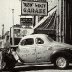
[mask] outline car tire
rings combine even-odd
[[[1,69],[5,69],[6,67],[6,62],[3,61],[5,60],[2,60],[1,65]]]
[[[9,64],[7,62],[3,62],[2,65],[2,70],[8,70],[6,69],[11,70],[14,68],[15,64],[11,64],[13,63]]]
[[[8,54],[3,58],[2,65],[2,69],[9,69],[10,70],[14,68],[17,61],[15,60],[12,54]]]
[[[69,65],[68,59],[65,57],[61,56],[56,58],[54,63],[55,67],[59,68],[60,69],[66,69]]]

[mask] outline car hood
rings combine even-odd
[[[51,47],[52,45],[53,49],[63,49],[66,48],[64,49],[68,48],[72,49],[72,45],[64,43],[62,43],[54,41],[53,43],[52,41]]]

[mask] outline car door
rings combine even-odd
[[[37,58],[37,62],[46,62],[50,59],[47,59],[50,57],[48,57],[50,52],[49,52],[48,48],[49,49],[48,45],[44,43],[46,42],[41,38],[36,38],[36,50]]]
[[[34,43],[34,39],[32,38],[28,38],[23,40],[22,39],[21,44],[19,48],[20,48],[20,56],[23,61],[27,63],[30,63],[28,62],[32,63],[36,61],[36,51]]]

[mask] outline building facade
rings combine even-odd
[[[33,1],[48,2],[48,16],[32,16],[33,18],[33,22],[32,20],[33,24],[33,28],[36,32],[37,29],[41,29],[37,31],[41,33],[44,31],[41,31],[42,26],[46,25],[47,26],[49,25],[49,27],[46,27],[45,26],[44,33],[48,33],[50,35],[55,38],[55,40],[59,42],[63,42],[67,43],[72,44],[72,11],[71,13],[72,7],[72,1],[70,0],[66,1],[68,0],[30,0]],[[53,19],[53,16],[50,15],[54,15],[53,13],[55,13],[55,15]],[[51,17],[52,21],[51,20],[49,21],[48,21],[50,17]],[[22,0],[25,1],[31,1],[29,0]],[[28,15],[25,15],[25,19],[26,17]]]
[[[51,6],[49,3],[48,4],[49,4],[48,6],[49,9],[48,9],[48,11],[51,9],[53,9],[56,6],[56,17],[55,18],[56,18],[56,22],[55,21],[53,23],[55,22],[55,25],[52,24],[52,20],[50,24],[48,22],[46,22],[46,20],[44,21],[44,23],[46,25],[46,27],[48,26],[46,24],[49,24],[50,26],[52,26],[52,27],[55,26],[55,31],[54,30],[52,31],[50,30],[50,32],[49,32],[49,28],[47,28],[47,30],[44,30],[44,34],[45,32],[49,34],[51,34],[51,36],[55,37],[55,40],[59,42],[65,42],[66,43],[72,44],[72,13],[71,10],[72,10],[72,1],[70,0],[67,1],[67,0],[56,0],[54,1],[54,0],[51,0],[51,1],[54,5]],[[42,22],[44,19],[45,16],[43,17],[43,16],[40,16],[39,19],[40,20],[39,22],[41,21]],[[42,23],[41,24],[39,23],[38,24],[40,24],[39,26],[37,26],[37,29],[39,28],[39,29],[42,28],[42,25],[41,25]],[[43,29],[42,30],[38,30],[38,32],[41,32],[42,31],[43,32],[43,31],[42,31]],[[48,15],[51,14],[48,12]],[[49,17],[47,18],[48,20],[50,19],[48,19]],[[51,33],[53,33],[52,35]],[[49,0],[48,1],[49,2]],[[55,1],[57,1],[55,2]],[[40,18],[41,17],[41,19]],[[39,27],[39,26],[41,26]],[[51,12],[51,11],[50,11]],[[41,21],[42,20],[42,21]],[[43,25],[44,26],[44,25]],[[35,28],[36,29],[36,28]],[[49,32],[49,33],[48,32]],[[55,33],[54,33],[55,32]]]
[[[72,7],[72,1],[70,0],[66,1],[68,0],[58,0],[58,4],[57,8],[58,6],[57,11],[57,18],[58,16],[57,21],[57,40],[61,42],[65,42],[71,44],[72,44],[72,11],[71,13]]]

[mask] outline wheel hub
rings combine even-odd
[[[61,68],[64,68],[66,65],[66,59],[62,57],[59,57],[56,61],[56,65]]]

